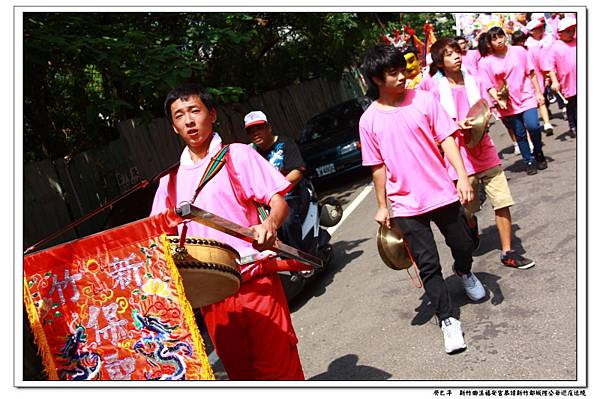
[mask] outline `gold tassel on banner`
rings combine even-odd
[[[38,313],[31,296],[27,282],[26,276],[24,279],[24,300],[29,322],[33,332],[35,342],[38,348],[38,352],[41,356],[43,364],[49,380],[59,380],[55,363],[54,363],[46,337],[40,322]]]
[[[165,260],[170,269],[172,277],[176,287],[179,301],[183,309],[185,319],[189,327],[197,354],[199,355],[202,366],[202,373],[201,378],[204,380],[215,380],[214,374],[206,353],[204,343],[196,322],[192,307],[185,294],[182,278],[173,259],[169,242],[166,234],[161,235]]]

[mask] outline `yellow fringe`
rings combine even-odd
[[[206,353],[204,343],[196,322],[192,307],[185,294],[182,278],[177,269],[171,253],[170,243],[167,239],[167,235],[163,233],[162,238],[165,260],[171,271],[172,277],[176,287],[179,301],[183,308],[184,316],[190,330],[195,348],[200,358],[202,366],[202,373],[201,378],[204,380],[215,380],[214,374]]]
[[[34,336],[34,341],[38,348],[38,353],[41,355],[43,364],[49,380],[59,380],[57,371],[47,339],[40,321],[38,313],[31,296],[27,282],[27,278],[24,278],[24,301],[29,320]]]

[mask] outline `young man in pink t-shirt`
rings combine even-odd
[[[526,164],[527,175],[534,175],[548,167],[546,159],[542,150],[541,127],[537,107],[546,101],[539,86],[533,66],[524,48],[508,45],[506,35],[501,27],[493,27],[485,34],[491,53],[480,61],[480,69],[484,84],[493,101],[497,104],[500,115],[508,121],[514,132],[519,146],[521,155]],[[508,85],[508,101],[503,101],[497,96],[504,84]],[[527,131],[533,143],[533,155],[530,149],[527,138]]]
[[[441,38],[431,46],[432,63],[430,71],[433,75],[432,79],[435,83],[431,90],[447,112],[461,127],[461,131],[454,136],[460,151],[466,170],[475,193],[478,193],[478,187],[481,183],[494,210],[496,224],[501,246],[500,260],[505,266],[522,269],[526,269],[534,266],[535,262],[520,255],[513,251],[511,246],[512,224],[510,209],[514,202],[494,144],[490,136],[486,132],[477,145],[470,148],[465,144],[465,135],[472,126],[472,120],[467,118],[467,114],[472,106],[486,95],[479,82],[470,74],[462,68],[461,49],[456,41],[446,38]],[[476,194],[474,200],[464,206],[472,217],[467,219],[477,243],[478,239],[478,227],[474,213],[480,210],[479,198]],[[455,170],[446,157],[447,168],[451,178],[456,180],[458,176]]]
[[[453,40],[457,41],[460,47],[463,62],[463,66],[471,75],[476,76],[478,73],[478,63],[481,58],[480,52],[476,49],[468,49],[468,42],[464,37],[460,36],[456,36]]]
[[[238,293],[219,302],[202,308],[202,315],[213,343],[230,379],[235,380],[292,380],[305,379],[297,350],[297,341],[283,288],[276,272],[258,273],[260,264],[242,269],[242,282]],[[285,178],[254,150],[245,144],[231,144],[226,157],[226,164],[202,189],[192,204],[254,231],[255,243],[251,244],[192,221],[188,223],[187,237],[205,237],[230,245],[243,257],[268,248],[275,242],[277,230],[287,216],[288,208],[283,197],[292,186]],[[155,214],[177,206],[181,201],[190,201],[210,161],[221,149],[223,145],[218,134],[212,131],[217,114],[212,98],[201,85],[189,84],[172,90],[165,99],[165,113],[174,131],[186,144],[180,158],[180,164],[177,170],[161,178],[155,197],[151,213]],[[271,213],[263,223],[259,220],[256,203],[268,204]]]
[[[467,225],[464,210],[460,204],[473,200],[473,192],[453,136],[459,129],[431,94],[423,91],[406,89],[405,60],[400,51],[392,46],[380,44],[374,47],[367,54],[364,61],[364,68],[370,84],[377,88],[377,98],[362,115],[359,125],[363,165],[371,167],[378,208],[375,217],[376,222],[390,227],[392,223],[398,226],[403,233],[408,248],[418,268],[426,293],[434,308],[443,333],[446,353],[463,351],[466,347],[459,321],[455,319],[450,297],[443,278],[439,257],[431,227],[432,220],[436,224],[444,236],[454,258],[454,270],[460,278],[467,295],[471,300],[477,301],[485,298],[485,290],[471,269],[474,244]],[[446,171],[444,160],[437,148],[439,143],[458,173],[457,186]],[[387,205],[388,199],[391,204],[391,213]]]
[[[568,102],[566,105],[568,122],[571,134],[576,134],[577,116],[577,72],[576,57],[577,53],[576,44],[576,19],[567,17],[559,21],[558,26],[558,32],[559,40],[555,41],[550,48],[548,56],[544,61],[542,66],[544,70],[548,72],[550,76],[552,90],[563,95]]]

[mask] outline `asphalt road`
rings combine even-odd
[[[580,258],[579,268],[576,263],[576,180],[577,140],[567,133],[568,127],[554,104],[551,122],[556,126],[554,135],[542,138],[549,168],[533,176],[526,175],[521,157],[515,154],[506,130],[498,120],[492,125],[490,133],[498,149],[516,203],[512,208],[514,249],[537,262],[537,266],[528,270],[509,269],[499,262],[499,246],[493,211],[487,201],[478,215],[482,243],[475,253],[473,269],[486,288],[487,296],[481,303],[472,303],[465,296],[458,279],[451,272],[452,258],[439,231],[433,227],[444,273],[454,304],[458,307],[468,349],[462,353],[450,356],[444,352],[442,335],[423,290],[413,286],[407,272],[388,269],[380,259],[376,248],[375,198],[372,190],[337,229],[332,238],[336,257],[332,267],[291,304],[293,322],[299,339],[299,350],[307,380],[405,382],[410,386],[419,386],[429,381],[443,381],[448,384],[470,381],[535,381],[534,385],[558,383],[568,385],[585,371],[576,363],[586,361],[584,342],[577,343],[577,320],[585,322],[585,308],[577,306],[577,278],[585,278],[585,258]],[[364,171],[321,185],[321,195],[336,195],[347,207],[370,183],[370,177]]]

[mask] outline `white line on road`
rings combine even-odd
[[[338,224],[327,229],[327,231],[331,236],[338,228],[358,206],[366,197],[373,189],[373,183],[369,183],[363,190],[352,202],[344,211],[343,209],[343,214],[342,218]]]

